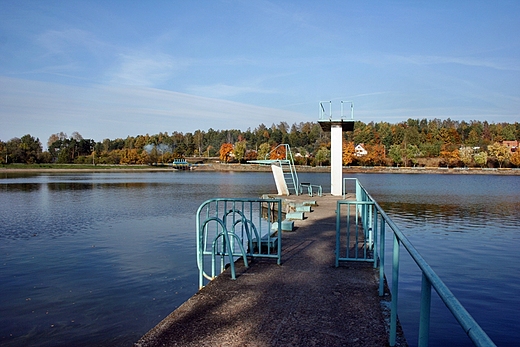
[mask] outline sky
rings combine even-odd
[[[406,1],[266,1],[262,0],[164,1],[74,1],[22,1],[0,0],[0,140],[5,141],[28,134],[38,138],[45,145],[51,134],[79,132],[83,137],[98,141],[148,134],[234,129],[251,130],[261,125],[318,121],[320,101],[331,107],[333,118],[339,118],[341,101],[354,103],[354,119],[364,122],[400,122],[412,119],[486,120],[491,123],[520,122],[520,1],[487,1]]]

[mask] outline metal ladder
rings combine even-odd
[[[271,153],[275,152],[281,147],[285,147],[285,159],[274,159],[273,161],[277,163],[282,169],[285,182],[289,191],[293,191],[295,195],[299,195],[300,191],[299,186],[299,181],[297,173],[294,164],[294,159],[292,153],[288,144],[280,144],[271,151],[266,157],[266,158],[271,156]]]

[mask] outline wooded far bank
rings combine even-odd
[[[279,144],[289,144],[296,164],[310,166],[328,165],[330,160],[330,133],[323,131],[317,122],[306,122],[290,125],[284,122],[268,127],[262,124],[253,130],[198,130],[193,133],[168,132],[152,135],[146,134],[99,141],[84,138],[76,131],[70,136],[62,132],[49,135],[45,152],[40,140],[28,134],[5,142],[0,140],[0,164],[25,163],[42,164],[46,163],[77,164],[150,165],[156,163],[171,163],[175,158],[206,157],[219,157],[221,162],[245,163],[249,160],[262,159],[268,156],[280,156],[286,153],[268,153]],[[343,165],[380,166],[476,167],[487,168],[520,167],[520,153],[517,149],[520,138],[520,123],[489,123],[485,121],[461,121],[445,120],[410,119],[394,125],[384,122],[366,124],[356,120],[354,131],[344,133]]]

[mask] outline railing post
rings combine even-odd
[[[373,227],[372,234],[374,239],[373,248],[374,268],[377,268],[378,264],[378,255],[379,257],[377,245],[380,240],[380,238],[378,241],[378,214],[377,210],[374,205],[373,214],[374,217],[373,222]]]
[[[431,284],[423,271],[422,273],[421,296],[420,316],[419,329],[418,347],[427,347],[429,343],[430,312],[431,304]]]
[[[341,206],[340,201],[337,201],[336,210],[336,242],[335,267],[339,267],[340,249],[340,232],[341,230],[340,225],[341,217],[340,219],[341,211]]]
[[[385,256],[385,221],[382,215],[381,217],[380,234],[379,247],[380,245],[379,258],[379,278],[380,276],[379,283],[379,296],[383,296],[384,294],[384,268],[385,260],[384,262]]]
[[[355,178],[356,184],[356,202],[352,202],[354,206],[357,221],[358,213],[366,212],[362,207],[364,201],[373,202],[376,209],[375,213],[380,215],[379,242],[379,261],[380,271],[379,296],[384,296],[385,266],[385,228],[387,224],[391,230],[393,238],[392,267],[390,329],[389,346],[395,346],[397,335],[398,283],[399,279],[399,257],[401,243],[420,269],[423,277],[421,297],[421,306],[418,347],[428,346],[431,303],[431,291],[432,287],[474,344],[479,347],[496,346],[489,337],[455,297],[449,289],[423,258],[399,228],[381,208],[364,188]],[[350,207],[347,216],[347,225],[350,214]],[[373,222],[377,223],[378,218],[376,216]],[[374,230],[377,236],[377,229],[374,224]],[[357,225],[355,230],[357,236]],[[378,261],[375,256],[374,261]]]
[[[393,253],[392,276],[392,290],[391,311],[390,334],[390,346],[395,346],[396,342],[397,324],[397,318],[398,296],[398,287],[399,265],[399,255],[400,243],[398,237],[393,232]]]

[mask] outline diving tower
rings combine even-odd
[[[339,117],[334,117],[332,114],[332,101],[324,102],[320,102],[320,114],[318,122],[320,125],[323,131],[331,132],[331,194],[335,196],[340,196],[343,194],[342,189],[342,161],[343,139],[343,131],[353,131],[354,127],[354,119],[353,115],[354,111],[354,107],[353,102],[347,101],[341,101],[340,104],[341,108]],[[344,116],[344,104],[350,105],[350,119]],[[326,106],[327,102],[329,105],[327,114]]]

